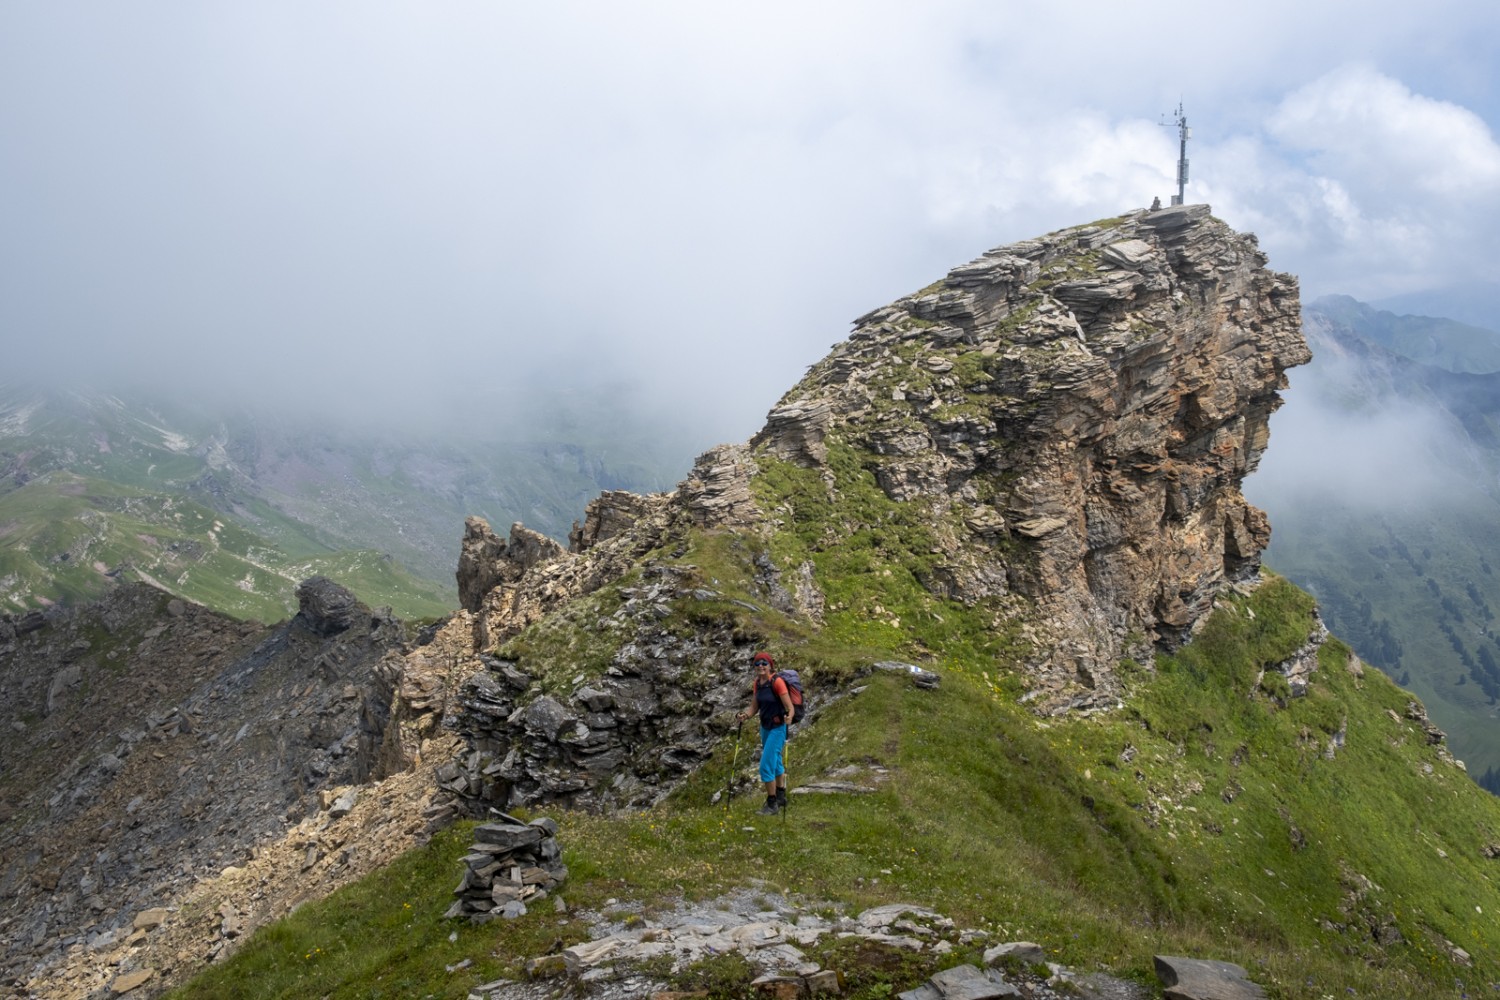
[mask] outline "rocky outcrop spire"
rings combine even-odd
[[[1187,636],[1224,583],[1254,576],[1270,533],[1266,518],[1240,494],[1240,484],[1261,455],[1286,368],[1308,361],[1295,278],[1269,270],[1253,236],[1236,233],[1198,205],[1133,214],[992,250],[930,287],[859,318],[852,333],[778,404],[754,445],[770,454],[811,466],[822,465],[829,440],[854,447],[892,500],[930,502],[935,519],[959,524],[931,578],[946,595],[969,602],[1010,592],[1031,599],[1041,613],[1032,630],[1039,697],[1051,707],[1113,699],[1112,669],[1134,634],[1169,646]]]
[[[555,541],[517,522],[511,527],[508,541],[499,537],[481,517],[467,517],[456,576],[461,607],[469,611],[477,611],[485,597],[499,584],[517,582],[534,566],[553,561],[565,555],[567,551]]]

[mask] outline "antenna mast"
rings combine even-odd
[[[1180,146],[1177,173],[1178,193],[1170,199],[1173,206],[1184,204],[1185,187],[1188,180],[1189,170],[1189,163],[1186,153],[1187,142],[1191,135],[1181,100],[1173,113],[1174,121],[1159,123],[1166,127],[1177,127],[1179,134]]]

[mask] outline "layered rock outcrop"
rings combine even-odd
[[[475,614],[475,647],[487,651],[572,599],[594,592],[635,568],[638,560],[678,529],[688,525],[752,527],[761,519],[750,492],[750,477],[758,470],[745,445],[715,447],[698,458],[689,477],[673,493],[641,496],[619,491],[607,492],[588,504],[583,525],[574,525],[568,549],[518,523],[511,526],[509,540],[500,539],[480,517],[468,518],[456,576],[462,606]]]
[[[1269,270],[1253,236],[1237,234],[1199,205],[1128,215],[990,251],[927,289],[859,318],[852,334],[779,403],[753,444],[758,450],[806,465],[823,465],[830,441],[854,450],[892,500],[929,503],[933,521],[961,519],[968,537],[950,537],[934,579],[944,594],[969,603],[1011,591],[1035,603],[1035,694],[1047,708],[1109,703],[1116,692],[1112,666],[1133,647],[1180,642],[1205,613],[1222,584],[1256,575],[1270,525],[1239,491],[1267,443],[1267,426],[1289,367],[1308,361],[1295,278]]]

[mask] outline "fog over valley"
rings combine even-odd
[[[1486,4],[1290,4],[1194,11],[1161,2],[1114,9],[1074,2],[1036,11],[979,3],[769,6],[733,13],[684,4],[558,4],[539,11],[479,4],[195,4],[189,12],[155,3],[107,8],[68,2],[0,10],[0,344],[7,374],[71,382],[114,379],[328,413],[376,426],[419,421],[448,429],[519,428],[537,395],[617,396],[647,423],[679,425],[685,457],[718,441],[746,439],[781,393],[867,310],[923,285],[989,247],[1140,206],[1175,193],[1176,130],[1160,127],[1180,99],[1193,128],[1188,198],[1260,237],[1274,267],[1300,274],[1307,296],[1337,291],[1369,299],[1486,278],[1500,188],[1493,67],[1500,16]]]

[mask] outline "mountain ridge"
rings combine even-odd
[[[211,404],[166,406],[149,393],[113,394],[99,390],[56,391],[10,383],[0,386],[0,599],[11,610],[101,595],[115,580],[143,573],[169,589],[244,617],[276,620],[295,610],[294,586],[309,574],[329,573],[410,617],[439,616],[454,607],[452,526],[470,512],[523,516],[563,539],[587,499],[603,487],[654,488],[667,482],[667,442],[642,448],[640,460],[606,460],[607,444],[639,433],[621,425],[588,429],[589,414],[564,414],[581,436],[570,444],[536,431],[510,443],[425,432],[374,434],[336,422]],[[124,517],[114,500],[60,520],[24,501],[23,491],[43,489],[48,474],[79,476],[91,483],[86,495],[128,497],[146,519]],[[217,537],[226,527],[249,536],[236,548],[234,565],[202,562],[221,548]],[[92,520],[95,554],[70,551],[83,521]],[[168,533],[171,557],[144,548],[140,538]],[[195,505],[187,533],[173,530],[182,504]],[[559,418],[557,401],[540,411]],[[80,569],[98,561],[105,567],[96,573]]]
[[[1444,995],[1456,980],[1500,980],[1500,938],[1482,912],[1499,908],[1500,806],[1468,780],[1421,706],[1326,632],[1310,596],[1257,567],[1267,525],[1238,489],[1262,453],[1286,367],[1304,360],[1294,279],[1271,271],[1252,238],[1192,207],[1129,214],[999,249],[872,314],[774,408],[754,440],[707,451],[672,494],[598,496],[566,547],[518,523],[503,537],[478,518],[467,522],[459,583],[464,606],[389,660],[390,714],[379,728],[383,780],[361,787],[357,815],[320,803],[251,857],[176,891],[159,928],[133,935],[123,909],[28,972],[20,986],[41,998],[106,990],[116,972],[151,976],[147,993],[180,983],[212,954],[217,964],[178,995],[214,997],[228,988],[309,995],[386,991],[516,998],[562,989],[609,996],[609,973],[584,962],[596,927],[623,928],[682,897],[794,886],[811,910],[915,903],[994,935],[1032,935],[1063,962],[1140,977],[1163,950],[1238,961],[1277,998]],[[521,919],[444,923],[453,881],[412,871],[454,871],[473,818],[497,809],[558,809],[569,878],[561,907],[536,907]],[[802,670],[816,699],[808,726],[796,734],[796,811],[759,826],[733,792],[755,788],[733,717],[745,702],[749,652],[765,648]],[[851,997],[884,997],[977,954],[973,942],[916,933],[905,959],[891,946],[798,953],[849,974]],[[647,967],[674,986],[709,976],[720,996],[747,992],[753,956],[737,951],[716,964]],[[279,922],[299,883],[356,890]],[[394,841],[419,846],[398,874],[350,863]],[[6,618],[0,666],[37,630]],[[577,980],[550,980],[548,949],[569,955]],[[259,892],[277,904],[251,913],[221,905]]]

